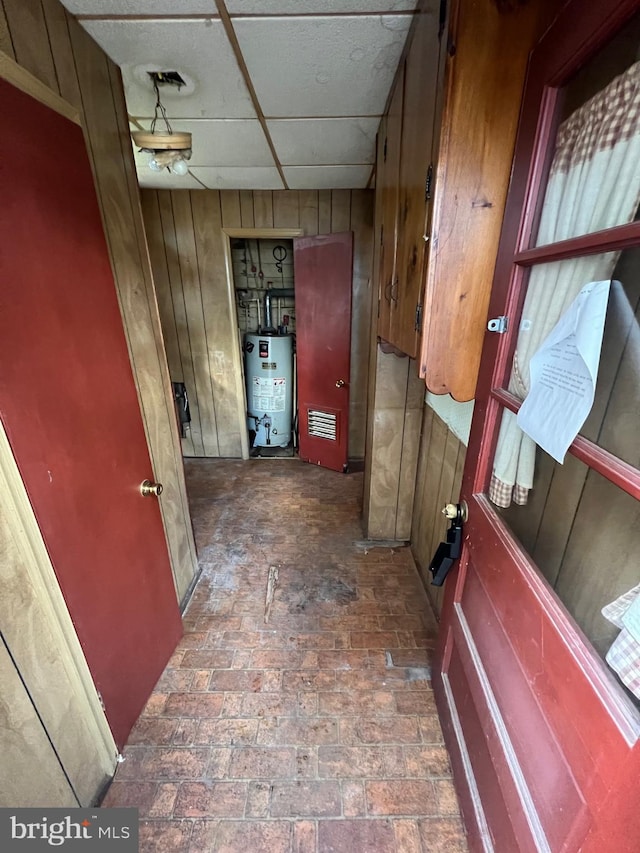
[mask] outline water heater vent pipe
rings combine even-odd
[[[295,297],[295,292],[294,288],[272,288],[265,291],[264,314],[265,330],[273,330],[271,306],[271,300],[274,296],[281,297]]]

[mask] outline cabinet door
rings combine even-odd
[[[486,326],[488,303],[508,185],[521,97],[529,51],[555,14],[556,0],[525,4],[478,3],[474,0],[455,0],[451,5],[445,77],[445,95],[436,172],[434,180],[430,257],[426,266],[420,370],[429,390],[437,394],[449,393],[458,401],[468,401],[474,397],[480,357]]]
[[[377,236],[381,243],[379,267],[379,309],[378,334],[385,340],[393,342],[391,338],[391,330],[397,308],[398,283],[396,269],[396,254],[398,223],[399,177],[404,81],[404,68],[401,68],[396,79],[395,87],[386,121],[381,127],[381,142],[379,146],[377,172],[377,199],[381,207],[380,220],[380,232]]]
[[[433,161],[434,133],[437,115],[436,109],[440,42],[438,35],[439,26],[436,11],[426,9],[417,17],[415,30],[405,67],[405,75],[400,164],[399,211],[396,274],[397,285],[391,289],[393,308],[391,318],[390,342],[413,358],[417,355],[420,331],[420,306],[422,302],[426,242],[425,233],[427,212],[426,183],[430,165]]]

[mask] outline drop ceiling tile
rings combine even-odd
[[[226,5],[229,12],[233,15],[253,14],[260,15],[275,14],[279,15],[314,14],[321,14],[327,12],[332,14],[345,13],[385,13],[401,11],[412,11],[416,6],[417,0],[332,0],[329,9],[326,0],[227,0]]]
[[[380,118],[375,116],[366,118],[340,118],[269,120],[267,124],[281,164],[298,165],[309,163],[320,165],[353,164],[373,163],[375,159],[375,141]]]
[[[283,184],[276,167],[212,167],[195,167],[191,170],[194,176],[209,189],[284,189]]]
[[[217,15],[215,0],[61,0],[62,4],[71,12],[76,15],[97,15],[101,16],[122,15],[150,15],[157,17],[169,14],[173,15],[188,14]]]
[[[366,187],[371,173],[371,165],[354,166],[336,165],[328,166],[295,166],[283,167],[284,174],[290,189],[357,189]]]
[[[192,156],[189,166],[240,166],[244,165],[261,166],[274,166],[274,161],[261,126],[257,120],[209,120],[193,121],[184,119],[172,123],[173,130],[192,132]],[[138,118],[139,123],[148,129],[150,123],[148,118]]]
[[[411,22],[411,16],[390,16],[295,17],[279,18],[238,18],[233,24],[264,114],[268,117],[361,116],[382,114]]]
[[[181,89],[168,86],[161,87],[161,98],[170,118],[256,118],[249,94],[220,20],[183,20],[172,21],[130,20],[82,20],[81,24],[122,70],[128,109],[131,115],[149,115],[153,110],[155,97],[146,72],[152,70],[177,70],[187,82]]]

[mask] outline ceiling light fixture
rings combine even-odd
[[[151,123],[150,131],[136,131],[132,133],[132,138],[141,151],[149,154],[148,166],[151,170],[159,172],[166,168],[175,175],[182,176],[188,173],[187,161],[192,157],[192,136],[189,132],[173,131],[168,119],[165,107],[162,103],[159,89],[159,85],[172,85],[180,88],[185,82],[177,72],[148,72],[151,77],[156,98],[154,117]],[[156,125],[160,117],[164,123],[167,131],[156,131]]]

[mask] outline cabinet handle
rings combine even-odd
[[[384,292],[384,297],[386,301],[390,304],[391,300],[391,290],[393,285],[391,280],[385,285]]]

